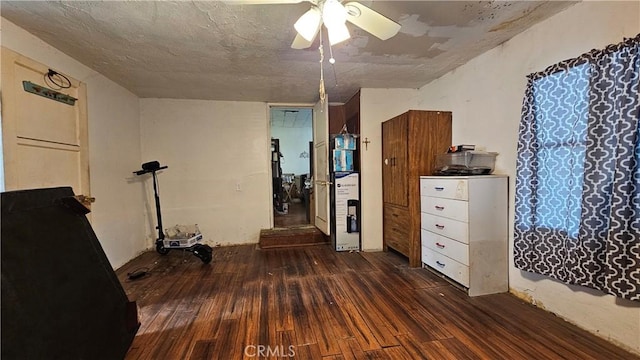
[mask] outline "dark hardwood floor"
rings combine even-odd
[[[448,283],[424,269],[408,267],[405,259],[393,253],[336,253],[327,245],[284,249],[260,250],[253,245],[215,248],[213,262],[204,266],[193,254],[174,251],[163,257],[153,252],[145,253],[119,269],[117,273],[130,299],[138,302],[141,326],[126,359],[239,359],[243,358],[348,359],[640,359],[633,355],[546,312],[531,306],[508,294],[502,294],[471,298]],[[126,274],[141,267],[149,268],[149,274],[137,280],[128,280]]]

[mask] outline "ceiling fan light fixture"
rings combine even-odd
[[[350,34],[346,24],[342,23],[344,24],[327,27],[330,45],[332,46],[346,40],[350,38]]]
[[[360,17],[362,13],[360,9],[353,5],[353,4],[350,3],[345,5],[345,8],[347,12],[348,16],[353,17]]]
[[[326,0],[323,5],[322,14],[322,19],[325,25],[328,29],[339,26],[344,25],[347,19],[347,11],[345,7],[337,0]]]
[[[294,27],[301,36],[308,41],[312,41],[315,37],[322,22],[322,17],[320,12],[317,7],[313,7],[309,10],[298,19],[294,25]]]

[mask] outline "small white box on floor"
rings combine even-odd
[[[183,248],[190,247],[194,245],[203,239],[203,234],[197,234],[189,238],[164,238],[164,248]]]

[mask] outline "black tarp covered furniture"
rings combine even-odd
[[[69,187],[13,191],[1,194],[1,359],[123,359],[139,327],[136,304],[129,301],[90,224],[80,203],[75,202],[73,191]]]

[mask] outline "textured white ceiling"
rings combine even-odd
[[[2,16],[60,50],[99,72],[143,98],[173,98],[260,101],[286,103],[312,103],[317,101],[320,73],[318,41],[308,50],[294,50],[289,47],[296,34],[292,24],[311,6],[307,1],[299,4],[243,5],[212,1],[3,1],[1,5]],[[328,63],[329,47],[325,45],[324,76],[330,102],[345,102],[361,88],[418,88],[482,53],[502,43],[534,24],[570,6],[574,2],[544,1],[360,1],[401,24],[400,34],[383,42],[349,23],[351,39],[332,48],[336,63],[333,67]]]
[[[280,107],[272,107],[270,110],[270,123],[272,128],[276,127],[291,128],[312,128],[312,108],[302,108]]]

